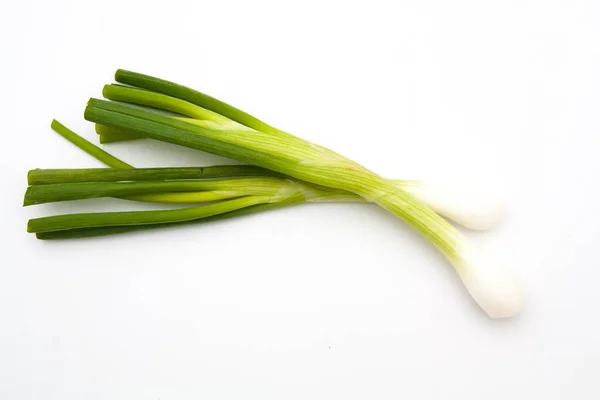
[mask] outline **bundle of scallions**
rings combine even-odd
[[[473,189],[411,180],[395,180],[384,178],[327,148],[309,142],[273,127],[238,109],[198,91],[165,80],[119,69],[114,76],[118,84],[105,85],[103,95],[107,100],[89,99],[84,118],[94,123],[101,143],[149,138],[217,154],[249,164],[205,167],[135,168],[82,138],[55,120],[52,124],[53,129],[111,168],[79,169],[36,169],[29,172],[24,205],[104,197],[120,198],[134,201],[189,204],[178,209],[143,211],[110,212],[58,215],[29,220],[28,230],[41,239],[64,239],[104,235],[178,224],[213,221],[306,202],[329,202],[333,201],[370,202],[377,204],[403,220],[423,235],[450,261],[470,294],[486,313],[493,318],[511,317],[519,313],[524,301],[520,285],[512,270],[484,254],[440,215],[471,229],[489,229],[502,217],[502,207],[497,201]]]

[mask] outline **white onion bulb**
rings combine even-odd
[[[431,208],[439,214],[467,228],[474,230],[486,230],[498,225],[504,214],[504,208],[501,200],[488,191],[463,184],[446,184],[423,181],[396,181],[398,186]]]

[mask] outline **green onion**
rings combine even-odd
[[[471,187],[456,185],[442,185],[432,182],[410,181],[393,181],[393,183],[433,209],[441,215],[456,222],[465,227],[475,230],[487,230],[498,224],[503,215],[503,206],[494,196],[480,189],[475,190]],[[180,99],[176,102],[171,98],[163,94],[153,93],[146,90],[138,90],[117,85],[106,85],[104,91],[105,97],[115,100],[120,100],[143,106],[148,106],[165,111],[172,111],[191,116],[202,117],[204,112],[211,112],[198,106]],[[192,122],[200,126],[214,130],[219,130],[221,135],[231,134],[235,136],[235,130],[239,128],[234,121],[224,117],[215,118],[211,121],[177,117],[183,121]],[[100,143],[137,139],[142,138],[143,134],[97,125],[105,135],[100,135]],[[227,105],[230,111],[229,115],[237,120],[244,121],[239,115],[248,116],[241,111]],[[300,140],[286,133],[274,128],[274,134],[290,139]],[[187,90],[192,92],[185,98],[195,99],[194,90],[178,87],[180,91]],[[111,89],[120,91],[121,97],[111,94]],[[156,88],[168,88],[175,84],[170,83]],[[212,97],[209,106],[219,101]],[[195,108],[202,110],[195,113],[188,111]],[[258,127],[263,122],[251,124]],[[144,96],[150,93],[149,99]],[[151,99],[161,99],[155,101]]]
[[[29,220],[27,230],[32,233],[44,233],[71,229],[75,226],[79,229],[89,227],[105,227],[154,224],[162,224],[191,221],[232,211],[242,208],[268,202],[269,198],[265,196],[249,196],[212,204],[174,210],[166,210],[96,213],[60,215]]]
[[[35,233],[37,238],[43,240],[74,239],[125,233],[157,228],[163,228],[182,225],[191,223],[196,224],[209,222],[243,216],[275,209],[288,206],[300,204],[304,202],[301,196],[289,198],[277,203],[264,203],[256,205],[242,207],[235,210],[191,220],[168,223],[158,223],[143,225],[122,225],[105,227],[77,228],[61,230],[55,230]]]
[[[148,168],[125,169],[109,168],[74,169],[36,169],[29,171],[27,176],[29,185],[41,185],[61,183],[92,182],[150,181],[192,179],[207,179],[241,177],[268,177],[272,176],[283,177],[284,175],[259,167],[248,165],[223,165],[222,166],[192,167]]]
[[[180,179],[199,179],[253,176],[261,177],[268,176],[286,177],[284,175],[259,167],[247,165],[232,165],[228,166],[131,169],[122,170],[110,169],[95,169],[33,170],[29,172],[28,180],[30,185],[85,182],[169,180]],[[437,184],[430,182],[403,180],[393,180],[393,184],[406,191],[442,215],[470,229],[481,230],[489,229],[498,223],[503,213],[502,204],[493,197],[480,190],[475,190],[470,187],[461,187]],[[121,197],[125,199],[150,202],[179,203],[201,202],[234,197],[236,193],[228,193],[225,197],[222,193],[202,192],[140,194]],[[129,165],[88,142],[67,128],[68,133],[65,137],[77,145],[84,143],[83,150],[108,164]],[[330,190],[326,193],[321,190],[318,195],[306,201],[365,201],[360,197],[343,191],[337,192]],[[55,121],[56,126],[64,126]]]
[[[246,113],[206,95],[160,79],[125,71],[118,71],[116,77],[117,81],[157,92],[192,103],[200,107],[213,111],[255,130],[232,130],[226,134],[169,116],[108,101],[90,99],[84,117],[92,122],[145,135],[151,138],[209,152],[273,170],[310,183],[351,192],[380,205],[415,228],[442,252],[453,265],[469,292],[481,307],[492,317],[506,317],[514,315],[520,311],[523,301],[521,290],[512,273],[495,261],[486,258],[459,232],[433,211],[393,183],[328,149],[302,140],[272,127]]]
[[[250,195],[269,196],[276,198],[278,194],[296,192],[295,188],[286,179],[274,178],[245,178],[214,180],[151,181],[145,182],[95,182],[61,183],[29,186],[25,195],[24,206],[51,202],[77,200],[106,197],[117,197],[117,198],[158,193],[166,193],[211,191],[215,195],[222,194],[215,199],[237,197]]]

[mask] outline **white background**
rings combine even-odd
[[[600,242],[600,110],[600,4],[596,1],[367,1],[270,2],[262,1],[1,1],[0,6],[0,96],[2,120],[0,266],[0,398],[5,399],[498,399],[596,399],[600,397]],[[486,180],[506,199],[507,217],[495,231],[469,235],[479,245],[509,261],[520,274],[527,291],[527,306],[518,319],[491,321],[471,301],[449,265],[416,233],[375,206],[351,204],[308,205],[224,222],[79,241],[43,242],[24,232],[27,218],[61,212],[133,208],[125,202],[102,200],[21,208],[28,168],[99,167],[98,163],[48,129],[53,117],[93,140],[93,128],[81,116],[88,97],[97,96],[119,67],[174,80],[228,101],[283,129],[332,148],[389,177],[405,178]],[[110,145],[110,151],[137,166],[207,165],[228,160],[149,141]]]

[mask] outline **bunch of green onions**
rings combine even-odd
[[[208,221],[248,214],[305,202],[344,201],[368,201],[379,205],[411,225],[444,254],[456,270],[468,291],[485,312],[493,318],[508,317],[518,314],[523,304],[522,290],[513,273],[495,260],[488,258],[467,240],[465,236],[445,220],[440,214],[472,229],[486,229],[497,223],[502,214],[500,205],[476,194],[471,197],[457,188],[416,181],[403,181],[386,179],[329,149],[306,141],[273,127],[238,109],[209,96],[178,84],[133,72],[118,70],[114,78],[120,83],[105,86],[102,94],[107,100],[89,99],[84,118],[94,123],[101,143],[149,138],[196,149],[242,161],[248,165],[178,168],[135,168],[81,138],[56,121],[52,125],[55,130],[111,168],[89,169],[31,170],[28,176],[29,185],[25,197],[25,205],[103,197],[113,197],[136,201],[171,203],[194,203],[191,207],[168,210],[75,214],[60,215],[29,220],[28,229],[42,239],[72,238],[102,235],[176,224]]]

